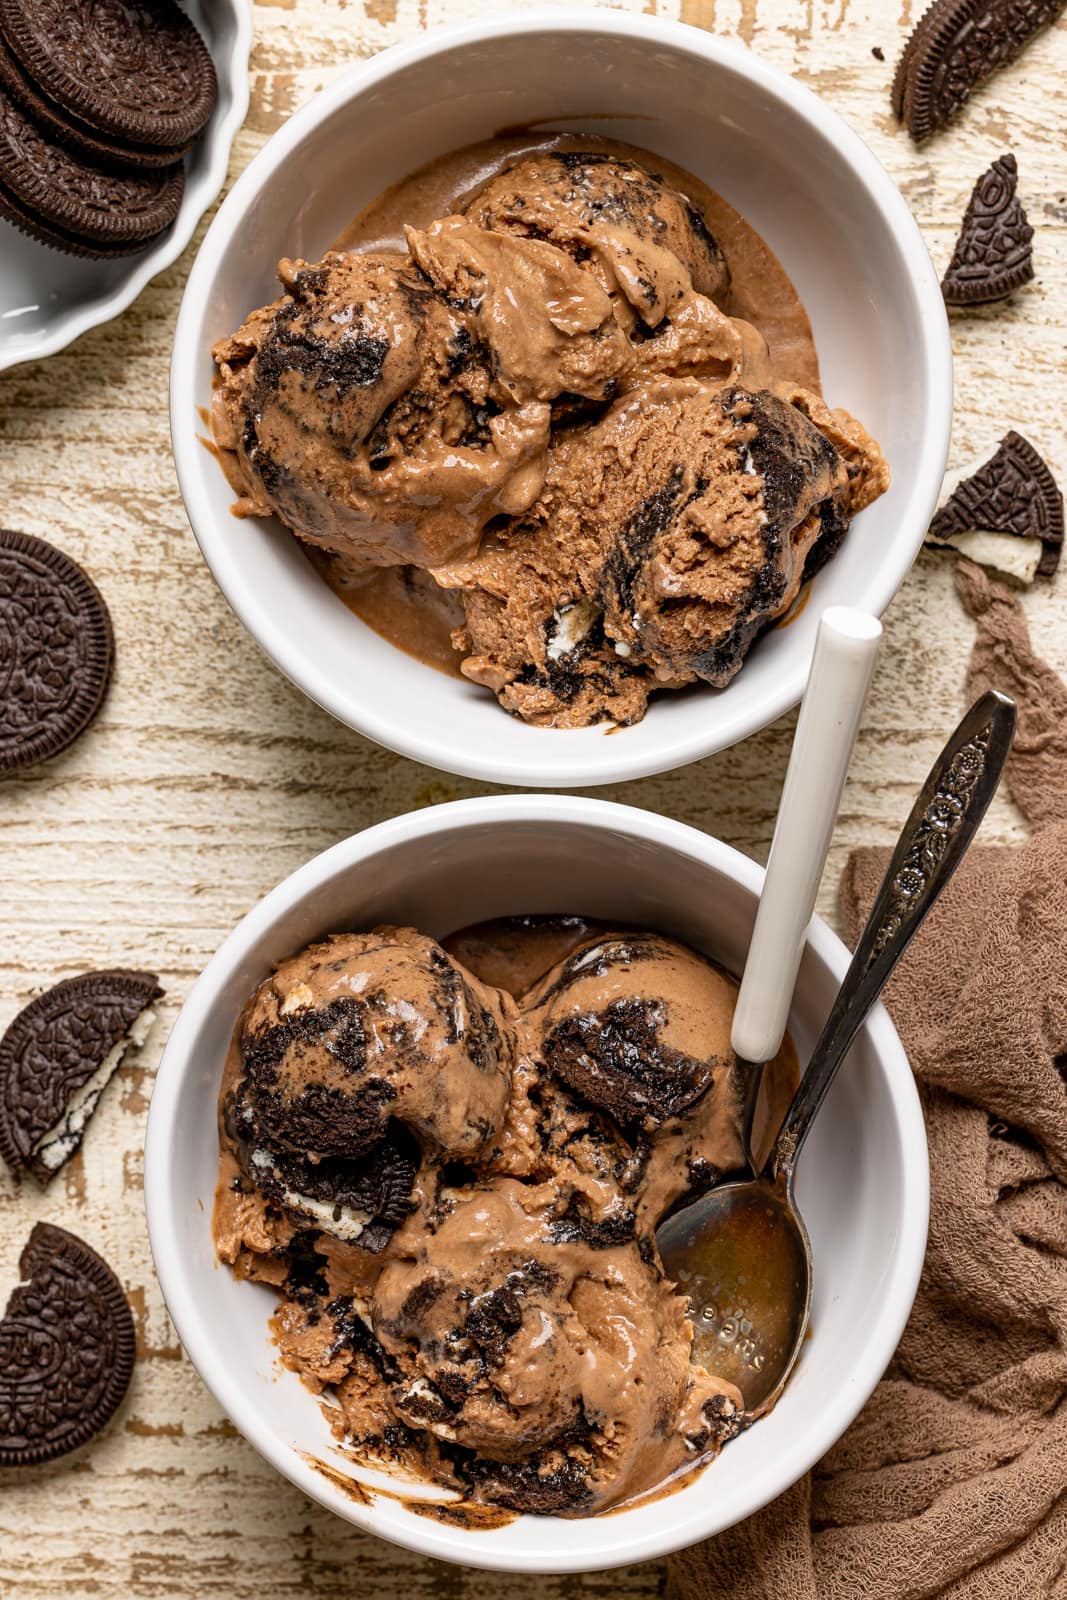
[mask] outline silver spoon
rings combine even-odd
[[[794,1198],[796,1161],[812,1123],[856,1035],[910,941],[961,860],[993,796],[1011,744],[1016,707],[1008,697],[991,690],[965,716],[937,760],[907,820],[838,995],[762,1172],[717,1187],[661,1224],[656,1238],[666,1271],[689,1296],[694,1334],[693,1359],[740,1390],[748,1416],[758,1415],[774,1404],[799,1356],[810,1316],[813,1266],[809,1239]]]

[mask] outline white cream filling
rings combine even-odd
[[[358,1239],[372,1219],[370,1214],[352,1207],[338,1206],[332,1202],[319,1200],[293,1190],[282,1184],[281,1201],[287,1207],[316,1220],[324,1231],[345,1242],[351,1242]],[[270,1154],[260,1147],[254,1151],[251,1158],[253,1166],[261,1170],[270,1170],[281,1181]]]
[[[549,661],[559,661],[572,652],[588,635],[599,613],[595,604],[589,600],[579,600],[560,608],[553,613],[552,622],[555,627],[546,652]]]
[[[420,1397],[429,1399],[440,1404],[441,1396],[424,1377],[419,1376],[409,1387],[406,1394],[401,1400],[401,1404],[410,1404],[411,1400]],[[417,1426],[431,1432],[436,1436],[450,1442],[454,1442],[456,1438],[456,1430],[449,1425],[441,1422],[428,1420],[416,1414]]]
[[[151,1006],[138,1015],[129,1030],[107,1054],[95,1071],[75,1093],[65,1107],[59,1122],[39,1139],[34,1147],[33,1155],[48,1171],[56,1171],[71,1157],[80,1144],[86,1127],[106,1086],[128,1050],[143,1047],[155,1018],[155,1010]]]
[[[976,530],[951,536],[947,543],[971,560],[1024,584],[1034,581],[1043,552],[1042,542],[1037,539],[990,531]]]

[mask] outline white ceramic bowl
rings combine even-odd
[[[821,606],[843,603],[882,613],[920,546],[941,485],[950,429],[951,360],[945,312],[936,275],[905,201],[862,141],[814,95],[748,52],[686,25],[600,10],[502,15],[422,37],[349,70],[294,115],[252,162],[219,211],[191,273],[177,328],[171,387],[172,435],[179,478],[193,530],[221,589],[261,646],[292,680],[339,719],[380,743],[436,767],[507,785],[569,787],[635,778],[684,764],[743,739],[787,710],[802,694]],[[505,715],[487,691],[438,673],[392,648],[354,617],[316,576],[292,539],[274,521],[234,521],[224,477],[199,440],[212,377],[210,346],[278,292],[273,268],[282,254],[317,259],[355,211],[389,184],[435,155],[513,125],[536,123],[623,137],[672,158],[718,188],[770,242],[793,277],[812,318],[828,400],[851,409],[880,440],[895,475],[890,492],[863,514],[842,550],[815,583],[815,599],[797,621],[763,639],[728,689],[658,697],[642,724],[607,738],[605,729],[535,730]]]
[[[209,1225],[217,1170],[216,1101],[223,1059],[242,1003],[276,960],[330,931],[390,920],[442,935],[470,921],[510,913],[567,911],[648,925],[690,941],[736,972],[741,969],[763,875],[755,863],[695,829],[634,809],[576,797],[513,794],[429,808],[376,826],[317,856],[251,910],[209,964],[184,1005],[160,1066],[150,1110],[145,1159],[145,1194],[153,1255],[169,1310],[185,1349],[227,1415],[269,1461],[310,1496],[360,1527],[427,1555],[474,1566],[533,1572],[584,1571],[650,1559],[714,1534],[781,1493],[834,1443],[866,1401],[892,1354],[913,1302],[925,1246],[929,1184],[923,1121],[907,1059],[887,1012],[874,1009],[826,1103],[799,1164],[798,1194],[815,1253],[813,1329],[799,1368],[774,1412],[734,1442],[686,1488],[651,1504],[600,1518],[570,1520],[523,1517],[496,1531],[476,1532],[427,1520],[385,1496],[361,1505],[308,1464],[304,1452],[351,1476],[357,1472],[334,1448],[317,1403],[293,1374],[279,1371],[268,1330],[272,1291],[234,1278],[215,1262]],[[827,926],[816,920],[810,928],[790,1024],[803,1061],[848,965],[848,952]]]
[[[253,30],[250,0],[178,0],[201,33],[212,54],[218,80],[218,101],[204,133],[186,160],[186,185],[178,218],[149,249],[131,258],[97,261],[66,255],[31,240],[0,218],[0,370],[51,355],[93,327],[109,321],[125,310],[156,275],[176,260],[188,244],[203,213],[217,196],[225,181],[232,141],[246,114],[248,102],[248,62]]]

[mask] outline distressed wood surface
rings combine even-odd
[[[168,448],[166,383],[171,330],[196,243],[125,315],[54,358],[0,377],[2,523],[51,537],[87,565],[110,601],[119,646],[115,683],[94,732],[43,768],[0,785],[0,1026],[40,988],[88,966],[126,964],[158,969],[169,994],[143,1055],[110,1086],[82,1152],[44,1195],[0,1172],[0,1291],[14,1284],[18,1252],[36,1217],[69,1224],[115,1264],[135,1308],[141,1356],[129,1397],[103,1438],[73,1457],[0,1483],[0,1594],[35,1600],[71,1595],[250,1599],[324,1595],[477,1597],[652,1596],[661,1590],[658,1566],[570,1579],[495,1579],[417,1558],[361,1534],[313,1505],[271,1471],[222,1417],[175,1341],[152,1271],[142,1211],[141,1144],[153,1069],[182,997],[217,944],[255,900],[307,857],[361,827],[404,810],[486,790],[383,752],[329,719],[279,676],[232,615],[199,557],[180,502]],[[744,42],[815,89],[858,128],[901,186],[943,268],[972,182],[996,154],[1013,147],[1036,240],[1038,280],[1007,306],[953,318],[958,391],[953,456],[968,460],[1014,424],[1033,438],[1067,482],[1064,357],[1067,314],[1067,26],[1063,22],[981,92],[948,136],[917,152],[891,119],[887,85],[920,0],[680,0],[683,19]],[[889,842],[956,711],[972,630],[956,602],[947,560],[924,555],[887,615],[887,639],[850,778],[822,904],[828,913],[845,853],[859,842]],[[345,64],[441,22],[497,8],[429,0],[276,0],[256,5],[251,111],[234,149],[234,175],[297,105]],[[794,726],[789,716],[740,747],[675,773],[599,792],[691,822],[763,858]],[[1046,656],[1067,672],[1066,575],[1025,597],[1033,635]],[[1019,815],[1000,798],[986,826],[987,839],[1021,837]],[[678,0],[660,0],[660,14],[678,16]]]

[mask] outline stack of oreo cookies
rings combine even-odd
[[[184,188],[183,157],[199,137],[214,107],[218,87],[212,60],[200,34],[174,0],[0,0],[0,213],[34,239],[72,254],[93,257],[125,256],[144,249],[177,215]]]

